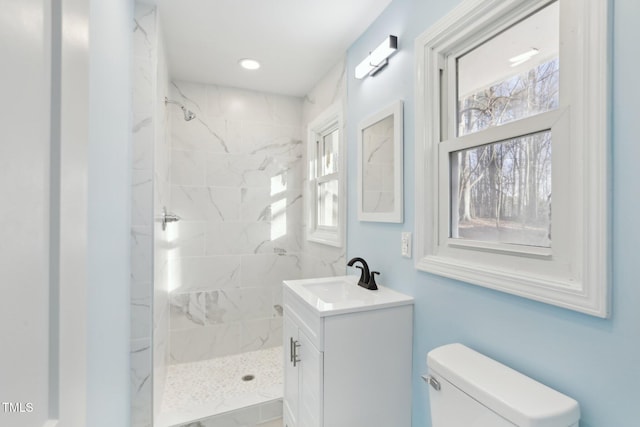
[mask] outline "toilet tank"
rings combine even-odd
[[[428,376],[424,378],[430,384],[429,393],[431,411],[432,427],[577,427],[580,415],[579,405],[575,400],[461,344],[449,344],[430,351],[427,356]]]

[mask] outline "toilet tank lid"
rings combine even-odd
[[[438,347],[427,354],[427,364],[430,369],[479,402],[505,418],[520,427],[564,427],[573,426],[580,418],[579,404],[573,399],[461,344],[457,343]]]

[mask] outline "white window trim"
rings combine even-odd
[[[346,232],[346,189],[345,174],[346,162],[344,132],[343,112],[341,103],[336,103],[329,107],[308,125],[307,138],[307,160],[306,164],[307,190],[307,195],[305,204],[307,225],[307,240],[318,243],[336,247],[343,247]],[[338,226],[334,229],[317,225],[317,186],[319,181],[333,180],[336,175],[338,180]],[[317,178],[317,158],[316,143],[318,136],[323,135],[334,129],[338,129],[338,169],[337,173]]]
[[[569,134],[562,139],[568,141],[567,151],[572,159],[569,170],[560,177],[568,198],[558,203],[554,193],[554,220],[569,225],[560,248],[555,247],[549,252],[531,250],[502,252],[490,247],[456,247],[447,238],[441,239],[440,218],[449,208],[445,206],[440,184],[445,178],[448,192],[448,170],[442,171],[440,139],[441,126],[448,122],[440,116],[440,96],[448,96],[450,100],[453,94],[441,94],[440,73],[445,68],[447,55],[457,52],[472,36],[478,43],[548,4],[550,0],[467,0],[416,39],[416,269],[601,317],[608,317],[610,311],[609,198],[608,189],[609,141],[609,71],[608,34],[609,6],[607,0],[561,0],[561,21],[570,16],[572,20],[570,27],[561,27],[561,72],[572,77],[561,79],[561,94],[570,94],[570,105],[561,99],[560,109],[545,116],[553,121],[566,121],[558,129]],[[571,274],[561,274],[560,266]],[[554,167],[554,186],[558,168]]]

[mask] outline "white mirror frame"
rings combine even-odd
[[[403,223],[403,127],[403,104],[400,99],[389,106],[360,122],[358,129],[357,162],[358,218],[361,221]],[[394,196],[393,209],[388,212],[376,212],[364,211],[363,207],[364,197],[363,191],[364,177],[363,159],[364,147],[363,133],[366,129],[390,116],[393,116],[393,184]]]

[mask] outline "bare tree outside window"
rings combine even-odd
[[[451,153],[451,162],[452,202],[458,209],[452,212],[451,237],[474,240],[544,247],[551,247],[551,219],[552,181],[551,166],[552,144],[550,131],[544,131]],[[461,136],[558,108],[559,72],[559,62],[557,57],[532,68],[526,72],[511,77],[458,99],[458,134]]]

